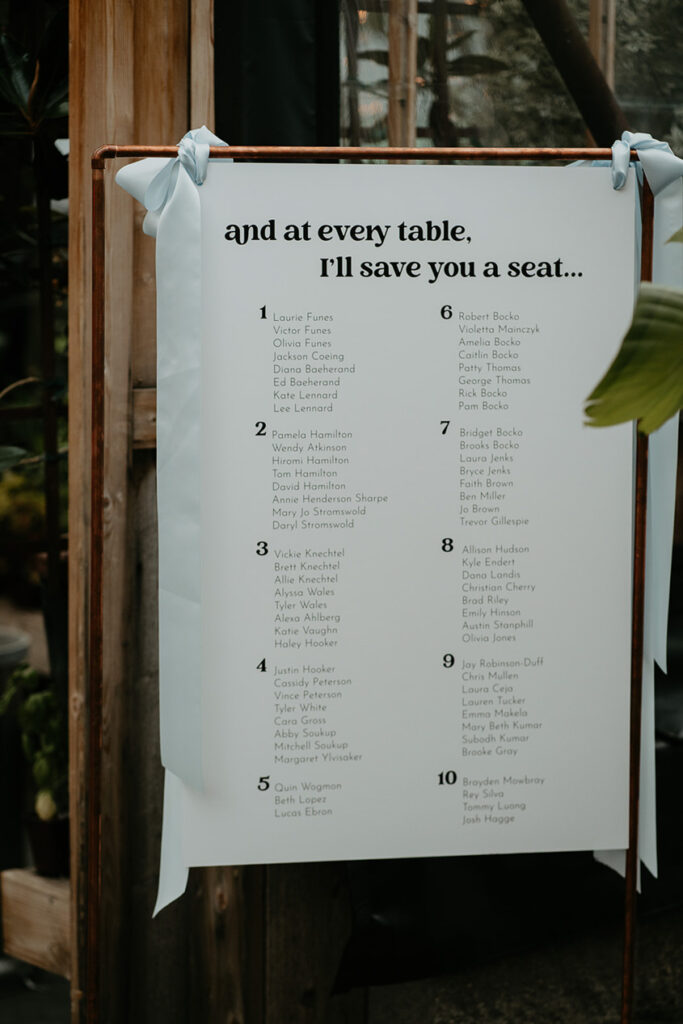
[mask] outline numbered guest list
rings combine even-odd
[[[631,576],[632,435],[630,427],[596,431],[582,426],[582,402],[611,361],[630,319],[633,301],[634,187],[612,191],[608,169],[507,167],[259,165],[213,164],[201,192],[203,241],[202,460],[202,750],[206,792],[184,794],[184,854],[190,864],[276,862],[625,847],[627,843],[628,736]]]

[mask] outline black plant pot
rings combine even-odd
[[[69,839],[69,815],[63,815],[44,822],[36,816],[29,817],[26,822],[26,826],[30,845],[37,874],[47,877],[68,877],[69,873],[70,850]]]

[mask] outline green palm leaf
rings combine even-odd
[[[632,322],[614,362],[586,401],[587,425],[600,427],[637,419],[641,433],[648,434],[656,430],[683,407],[683,291],[650,284],[642,284]]]

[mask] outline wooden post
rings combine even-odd
[[[591,52],[601,69],[610,88],[614,89],[615,40],[616,30],[616,0],[590,0],[589,13],[589,35],[588,39]]]
[[[86,728],[88,585],[90,455],[90,223],[90,156],[104,133],[118,138],[129,136],[133,128],[132,76],[130,72],[130,46],[133,35],[133,11],[110,0],[97,0],[88,4],[72,1],[70,12],[70,94],[69,345],[69,582],[70,612],[69,635],[71,867],[71,943],[72,1021],[86,1022],[84,995],[86,962],[86,883],[87,855],[85,822],[87,776],[86,767],[87,739]],[[108,292],[115,300],[118,313],[116,332],[123,342],[118,351],[124,362],[110,368],[116,379],[124,372],[129,334],[129,316],[132,285],[124,268],[132,261],[132,218],[124,200],[108,188],[107,197],[109,226],[121,257],[116,269],[109,268]],[[106,756],[108,824],[112,822],[112,805],[119,795],[115,697],[110,688],[105,696],[108,737]],[[119,450],[111,450],[108,461],[108,492],[116,497],[117,512],[126,501],[126,465]],[[107,859],[107,884],[115,902],[120,895],[120,877],[116,867],[121,829],[116,829]],[[107,924],[113,971],[118,968],[117,944],[121,918],[116,912]],[[110,556],[121,538],[116,531],[108,537]],[[118,550],[117,576],[126,560]],[[108,322],[110,336],[115,324]]]
[[[154,243],[139,231],[142,213],[112,181],[114,167],[106,170],[106,235],[108,252],[116,255],[106,263],[106,356],[107,444],[104,467],[105,511],[104,665],[102,779],[102,901],[99,926],[102,938],[99,974],[100,1021],[143,1019],[150,1024],[189,1018],[189,904],[170,909],[159,923],[151,920],[158,866],[163,778],[159,762],[156,681],[156,542],[154,457],[148,450],[132,455],[132,383],[148,387],[156,382]],[[70,782],[72,835],[71,938],[72,1022],[83,1024],[87,1018],[84,994],[86,963],[86,739],[89,510],[90,386],[90,157],[104,143],[159,140],[175,144],[189,128],[212,122],[212,0],[151,0],[140,0],[134,5],[116,0],[71,0],[69,318],[70,363],[69,470],[70,506],[69,539]]]
[[[389,13],[389,82],[388,105],[388,146],[415,146],[416,136],[417,21],[418,9],[417,0],[390,0]]]
[[[359,146],[361,141],[361,130],[359,104],[358,69],[358,38],[359,34],[358,13],[356,5],[350,0],[343,0],[343,13],[346,37],[346,51],[348,64],[347,75],[348,94],[347,99],[349,124],[348,141],[351,146]]]
[[[192,0],[190,11],[190,79],[191,83],[190,94],[190,127],[197,128],[204,124],[213,130],[215,117],[214,84],[214,0]]]

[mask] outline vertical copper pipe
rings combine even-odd
[[[103,636],[103,515],[104,493],[104,337],[105,286],[104,165],[103,160],[93,160],[92,193],[92,407],[91,434],[91,536],[89,614],[90,634],[88,695],[87,806],[87,953],[85,986],[88,1024],[97,1024],[99,1017],[99,985],[101,866],[101,768],[102,734]]]
[[[621,1024],[631,1024],[633,1018],[637,893],[639,855],[638,846],[641,740],[642,679],[646,537],[646,516],[648,461],[648,436],[637,433],[634,543],[630,738],[629,809],[629,844],[626,856],[623,968]],[[652,274],[654,197],[646,180],[642,195],[642,224],[641,281],[651,281]]]

